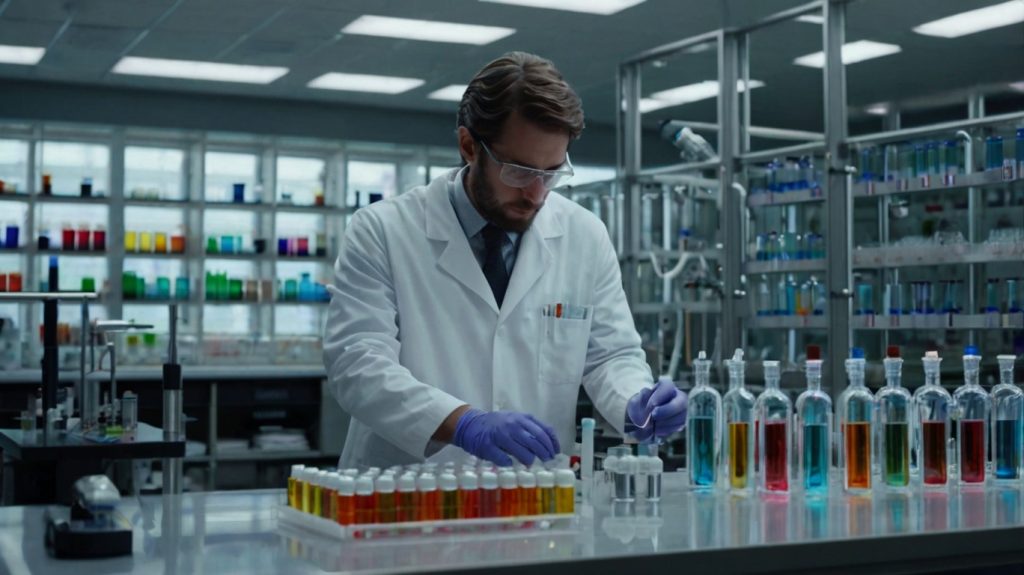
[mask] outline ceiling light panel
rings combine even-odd
[[[806,14],[800,16],[796,18],[797,21],[807,23],[816,24],[820,25],[824,23],[824,17],[819,14]]]
[[[898,53],[902,51],[901,47],[897,45],[864,40],[846,43],[842,48],[841,59],[843,64],[847,65]],[[824,52],[817,52],[796,58],[793,64],[823,69],[825,61]]]
[[[259,84],[268,84],[287,74],[290,69],[283,67],[244,65],[200,61],[134,57],[129,56],[121,59],[114,67],[112,71],[118,74],[149,76],[180,79]]]
[[[343,28],[342,32],[346,34],[363,35],[412,40],[479,45],[486,45],[514,34],[516,29],[511,28],[400,18],[370,15],[363,15]]]
[[[659,109],[680,105],[717,97],[719,93],[719,83],[713,79],[653,93],[647,98],[641,98],[639,107],[641,114]],[[751,89],[765,86],[764,82],[757,80],[750,80]],[[737,80],[737,90],[742,93],[746,90],[746,84],[741,80]]]
[[[440,89],[436,90],[428,95],[428,98],[437,100],[461,102],[464,93],[468,85],[460,84],[453,84]]]
[[[36,47],[5,45],[0,45],[0,64],[31,65],[36,65],[41,60],[45,53],[45,48],[40,47]]]
[[[646,0],[481,0],[482,2],[506,4],[528,7],[558,10],[601,15],[611,15],[644,2]]]
[[[1012,0],[986,7],[968,11],[925,23],[914,28],[913,31],[919,34],[944,38],[956,38],[988,30],[1024,22],[1024,0]]]
[[[424,84],[424,80],[420,79],[399,77],[359,74],[354,74],[331,72],[314,79],[308,83],[308,87],[312,88],[345,91],[366,92],[388,94],[399,94],[416,88]]]

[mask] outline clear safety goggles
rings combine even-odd
[[[497,159],[487,145],[482,139],[476,138],[491,159],[500,166],[499,178],[507,186],[518,188],[525,188],[531,185],[536,179],[540,179],[544,188],[549,191],[575,174],[567,153],[565,163],[560,167],[553,170],[543,170],[527,167]]]

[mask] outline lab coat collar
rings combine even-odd
[[[430,182],[426,195],[425,226],[427,239],[448,243],[438,257],[438,265],[458,281],[486,302],[499,317],[499,324],[510,314],[541,276],[551,261],[551,252],[545,243],[550,239],[560,237],[564,232],[561,220],[563,215],[556,197],[552,194],[543,208],[539,211],[530,228],[523,234],[507,292],[500,312],[493,294],[471,249],[449,199],[449,187],[460,170],[454,169]]]

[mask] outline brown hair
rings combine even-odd
[[[457,126],[469,129],[474,136],[490,142],[500,139],[504,122],[516,110],[526,119],[548,129],[567,132],[571,140],[577,139],[585,126],[581,100],[551,61],[529,53],[516,51],[507,53],[483,67],[471,81],[463,94],[458,111]]]

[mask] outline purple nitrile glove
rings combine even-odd
[[[686,422],[687,395],[677,388],[670,378],[662,377],[654,387],[643,389],[628,400],[626,411],[627,420],[639,428],[631,433],[638,441],[646,441],[656,434],[658,438],[666,437],[682,429]]]
[[[553,429],[528,414],[508,411],[487,412],[477,409],[470,409],[459,418],[452,443],[475,456],[492,462],[500,466],[512,466],[513,462],[509,455],[525,465],[531,465],[536,457],[546,462],[560,452],[559,442]]]

